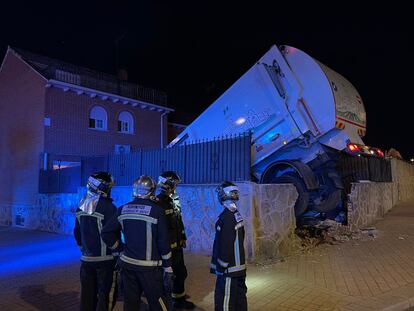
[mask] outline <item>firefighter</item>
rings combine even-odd
[[[243,219],[240,213],[237,209],[237,203],[239,199],[239,190],[236,185],[229,181],[225,181],[216,188],[219,202],[224,208],[215,225],[215,237],[213,247],[213,253],[211,265],[211,272],[217,275],[214,298],[216,311],[228,310],[241,311],[247,310],[247,297],[246,299],[247,288],[245,283],[246,273],[244,243],[244,239],[245,233]]]
[[[160,192],[157,197],[159,201],[159,205],[164,209],[169,229],[169,236],[172,253],[172,267],[174,274],[171,293],[166,293],[167,295],[171,294],[174,308],[179,309],[195,309],[195,304],[187,300],[187,296],[185,292],[185,280],[187,277],[187,270],[184,261],[184,255],[183,250],[186,246],[186,239],[185,230],[181,214],[181,207],[179,203],[179,199],[176,193],[177,184],[181,181],[177,173],[170,171],[166,171],[159,176],[158,185],[160,189]],[[169,287],[167,283],[167,288]]]
[[[101,231],[103,226],[116,214],[117,210],[110,197],[110,193],[114,182],[112,176],[106,172],[98,172],[93,174],[88,178],[87,187],[87,194],[81,201],[76,213],[74,235],[82,254],[81,259],[80,277],[81,285],[81,295],[80,310],[88,311],[95,310],[113,310],[116,300],[116,273],[115,269],[116,257],[118,249],[111,250],[101,239]]]
[[[163,267],[166,274],[172,274],[171,263],[171,251],[169,243],[165,213],[156,202],[155,192],[156,184],[149,176],[142,176],[133,183],[133,200],[119,208],[116,216],[103,228],[102,237],[106,244],[115,249],[120,242],[120,233],[123,232],[125,243],[124,251],[119,258],[119,264],[121,268],[121,274],[124,286],[124,311],[134,310],[138,311],[140,307],[140,297],[144,291],[150,310],[167,310],[167,302],[163,292]]]

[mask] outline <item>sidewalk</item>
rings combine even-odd
[[[376,224],[379,234],[374,241],[350,241],[337,245],[323,245],[306,254],[297,255],[287,258],[282,262],[264,266],[249,265],[247,279],[249,310],[405,310],[414,305],[414,202],[396,207],[383,219]],[[78,251],[71,237],[41,232],[26,231],[21,229],[0,227],[0,310],[78,310],[79,298],[79,272]],[[187,266],[189,273],[187,288],[192,300],[199,306],[198,310],[213,310],[214,276],[209,274],[209,257],[193,254],[186,254]],[[118,303],[116,310],[122,310],[122,303]]]

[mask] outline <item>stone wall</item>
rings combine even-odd
[[[72,234],[74,226],[75,214],[76,209],[79,202],[78,194],[53,194],[47,195],[43,194],[38,196],[38,206],[14,206],[12,211],[13,221],[13,225],[30,229],[53,232],[63,234]]]
[[[293,185],[260,185],[253,183],[240,183],[240,200],[239,209],[244,218],[246,232],[245,245],[247,257],[251,260],[263,260],[280,256],[289,244],[289,240],[295,227],[294,211],[293,207],[297,197],[297,193]],[[75,220],[75,212],[80,200],[86,192],[86,188],[80,188],[77,194],[61,194],[39,195],[38,206],[26,206],[0,207],[1,224],[18,226],[30,229],[46,231],[64,234],[72,234]],[[186,225],[186,230],[189,251],[211,254],[214,235],[214,223],[223,209],[217,200],[215,189],[217,185],[180,185],[177,191],[181,199],[183,218]],[[115,205],[119,206],[131,200],[132,196],[132,187],[114,187],[112,193]]]
[[[294,206],[297,196],[297,192],[293,185],[261,185],[253,183],[239,183],[240,193],[239,209],[244,219],[246,234],[245,244],[246,254],[249,259],[259,261],[273,258],[279,256],[286,250],[295,227]],[[217,200],[215,191],[216,185],[183,185],[178,188],[182,206],[183,219],[186,225],[186,230],[189,251],[211,254],[215,231],[214,226],[218,216],[223,209]]]
[[[366,182],[362,183],[352,183],[351,192],[348,196],[348,222],[349,228],[353,231],[357,229],[366,227],[375,223],[379,219],[383,217],[394,205],[393,193],[394,187],[394,183],[383,183]]]
[[[396,204],[400,202],[403,202],[414,199],[414,165],[407,162],[395,159],[391,160],[392,169],[392,173],[394,186],[393,192],[393,200]]]
[[[351,191],[348,197],[348,223],[351,230],[365,227],[374,224],[379,219],[383,217],[396,204],[414,199],[414,166],[406,162],[392,158],[391,163],[392,167],[393,183],[387,183],[363,182],[352,184]]]
[[[186,227],[187,243],[187,247],[189,251],[211,254],[215,231],[214,227],[218,216],[222,212],[222,208],[217,199],[217,195],[215,191],[217,185],[183,185],[178,187],[177,191],[180,197],[183,219]],[[253,207],[254,183],[240,183],[240,199],[239,210],[244,219],[246,232],[245,245],[246,252],[249,258],[253,257],[254,250],[253,231]]]
[[[297,195],[294,185],[263,185],[252,183],[239,183],[241,193],[239,209],[245,220],[246,237],[245,246],[249,260],[260,261],[277,257],[289,253],[295,227],[294,206]],[[397,203],[409,200],[414,198],[414,166],[400,160],[392,160],[393,178],[393,183],[376,183],[370,182],[353,184],[349,199],[348,213],[349,227],[353,229],[369,226],[391,209]],[[86,188],[80,188],[77,194],[61,194],[39,195],[37,205],[30,206],[24,205],[0,205],[0,225],[11,225],[34,229],[66,234],[72,234],[75,217],[75,211],[79,201],[86,192]],[[217,200],[215,190],[216,185],[180,185],[177,190],[181,198],[183,217],[186,224],[189,251],[210,254],[214,237],[214,224],[222,209]],[[112,194],[115,206],[119,206],[131,200],[132,187],[114,187]]]
[[[294,236],[294,231],[296,227],[296,221],[294,211],[294,207],[298,194],[295,187],[291,184],[269,185],[254,184],[255,192],[252,205],[254,210],[253,219],[254,230],[253,235],[253,254],[250,258],[256,261],[263,261],[276,258],[290,253]]]
[[[0,206],[0,225],[11,225],[36,230],[52,232],[63,234],[72,234],[75,220],[75,213],[78,206],[79,202],[86,192],[86,188],[79,188],[77,193],[53,194],[39,194],[38,199],[38,205],[22,206],[24,205],[4,206]],[[114,205],[119,206],[131,200],[131,187],[114,187],[113,191]]]

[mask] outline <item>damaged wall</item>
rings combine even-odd
[[[351,192],[348,196],[348,225],[351,231],[368,226],[375,223],[379,219],[380,219],[394,206],[393,195],[393,183],[363,182],[365,183],[352,183]]]
[[[246,226],[246,250],[249,259],[259,261],[277,257],[289,253],[295,227],[294,210],[293,206],[297,197],[296,191],[293,185],[261,185],[253,183],[240,183],[241,196],[240,201],[240,210],[245,220]],[[406,201],[414,198],[414,166],[400,160],[392,160],[393,183],[357,183],[352,185],[348,211],[349,222],[351,228],[362,228],[370,225],[383,216],[397,203]],[[61,194],[39,195],[37,205],[30,206],[22,205],[0,205],[0,225],[12,225],[32,229],[67,234],[72,234],[75,218],[74,214],[80,198],[85,194],[86,188],[81,188],[77,194]],[[210,254],[214,235],[214,223],[221,210],[216,198],[215,185],[180,185],[178,191],[181,198],[184,219],[187,228],[188,248],[191,251]],[[115,205],[119,206],[131,200],[131,187],[114,187],[112,193]]]
[[[414,199],[414,166],[406,162],[396,159],[391,160],[393,183],[382,183],[370,182],[352,183],[351,192],[348,197],[348,223],[351,230],[355,230],[359,228],[363,228],[373,224],[379,219],[383,218],[386,213],[394,206],[399,203],[408,201]]]

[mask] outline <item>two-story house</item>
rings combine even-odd
[[[165,93],[128,82],[124,79],[25,51],[20,49],[9,47],[0,68],[0,183],[2,187],[0,194],[0,206],[25,205],[35,205],[39,186],[39,170],[69,166],[79,161],[81,156],[93,156],[121,152],[128,152],[143,148],[164,146],[167,141],[167,114],[173,110],[167,107],[167,97]]]

